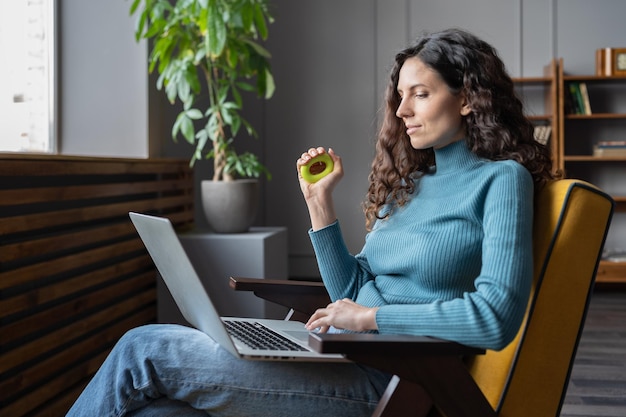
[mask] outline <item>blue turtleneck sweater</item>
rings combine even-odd
[[[321,274],[332,300],[350,298],[362,305],[379,308],[376,317],[379,333],[425,335],[490,349],[502,349],[515,337],[526,308],[532,277],[532,238],[533,182],[529,171],[514,161],[491,161],[479,158],[468,150],[465,141],[459,141],[435,151],[436,169],[416,180],[416,191],[403,207],[396,207],[388,219],[378,221],[367,237],[362,251],[354,257],[347,251],[338,222],[310,234]]]

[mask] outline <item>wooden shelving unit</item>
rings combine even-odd
[[[513,78],[517,90],[527,109],[529,119],[537,125],[551,125],[552,133],[548,143],[554,156],[555,168],[561,170],[566,178],[577,178],[588,181],[601,187],[612,195],[616,203],[616,212],[623,215],[626,211],[626,156],[593,156],[593,144],[600,140],[626,140],[626,76],[568,75],[564,73],[563,59],[554,59],[544,70],[544,77],[533,77]],[[566,113],[565,95],[569,93],[569,83],[585,82],[587,86],[593,113],[584,115]],[[600,283],[626,283],[626,262],[601,261],[596,280]],[[605,179],[610,178],[609,184],[604,184]],[[615,184],[625,185],[611,189]]]
[[[546,125],[551,127],[551,134],[548,143],[552,150],[553,155],[558,155],[558,131],[559,127],[558,118],[558,64],[557,60],[552,60],[543,70],[544,75],[540,77],[525,77],[513,78],[516,88],[517,93],[524,102],[525,107],[528,113],[527,116],[535,125]]]
[[[626,268],[626,262],[617,262],[601,261],[597,273],[596,278],[596,282],[600,283],[609,284],[622,284],[626,282],[625,274]]]
[[[564,72],[563,58],[558,61],[558,85],[559,153],[557,157],[559,166],[567,177],[579,178],[601,186],[606,191],[611,193],[616,203],[616,214],[626,212],[626,187],[614,186],[626,182],[626,156],[593,156],[593,144],[601,140],[626,140],[626,76],[569,75]],[[583,115],[566,113],[565,99],[569,89],[569,83],[585,83],[587,87],[592,113]],[[600,283],[626,283],[626,262],[603,261],[599,265],[596,281]],[[606,178],[612,178],[607,185]]]

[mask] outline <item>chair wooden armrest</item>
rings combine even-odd
[[[312,348],[321,353],[340,353],[348,355],[359,354],[373,354],[381,356],[406,356],[413,357],[417,355],[434,356],[466,356],[486,353],[484,349],[466,346],[458,343],[425,336],[395,335],[387,335],[363,333],[321,334],[312,332],[309,337],[309,343]]]
[[[292,280],[270,279],[266,279],[239,277],[230,277],[230,287],[235,290],[246,291],[277,291],[289,293],[312,294],[319,294],[323,295],[327,294],[324,284],[318,281],[300,281]]]
[[[330,302],[328,294],[322,282],[267,279],[263,279],[239,277],[230,277],[229,285],[233,289],[239,291],[252,291],[256,296],[275,303],[293,310],[291,319],[305,321],[319,308],[327,306]]]
[[[408,415],[410,409],[411,415],[430,416],[432,404],[444,415],[462,417],[495,417],[496,413],[470,374],[464,362],[464,357],[485,353],[484,349],[470,347],[454,342],[423,336],[366,334],[320,334],[310,333],[309,343],[314,350],[324,353],[341,353],[351,360],[395,375],[382,398],[374,416]]]

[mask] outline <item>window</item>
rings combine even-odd
[[[54,152],[56,148],[55,93],[55,50],[54,46],[55,0],[0,0],[0,55],[3,61],[0,70],[0,151],[31,152]]]

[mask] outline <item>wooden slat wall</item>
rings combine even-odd
[[[128,216],[129,210],[169,217],[178,229],[191,227],[193,220],[193,177],[187,161],[93,158],[0,154],[0,413],[2,417],[25,416],[63,416],[100,364],[112,346],[126,330],[139,325],[156,321],[156,275],[154,267]]]

